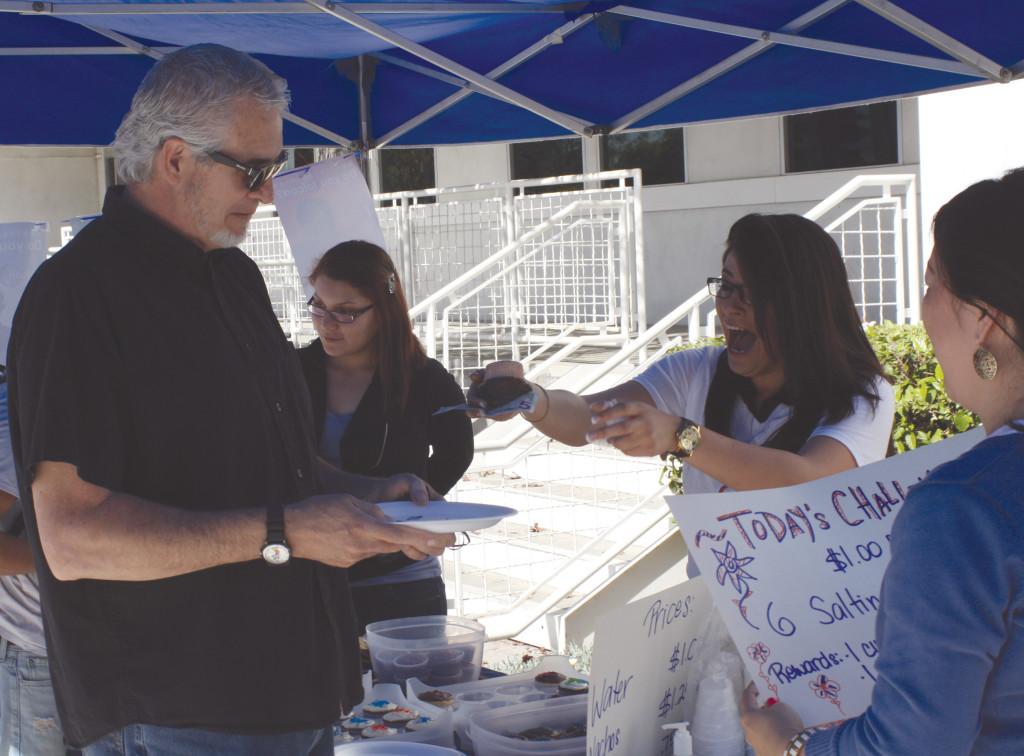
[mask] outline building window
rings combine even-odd
[[[313,164],[317,161],[317,156],[314,148],[294,148],[293,153],[293,167],[297,168]]]
[[[681,183],[685,182],[684,159],[684,130],[680,128],[608,135],[601,138],[601,170],[613,170],[638,168],[642,170],[642,183],[646,185]]]
[[[897,114],[897,102],[888,102],[787,116],[783,120],[787,172],[815,171],[892,164],[899,161]]]
[[[386,193],[405,191],[416,191],[436,187],[434,153],[433,148],[384,148],[379,150],[381,185],[381,192]]]
[[[533,142],[515,143],[510,146],[511,175],[513,180],[522,179],[545,178],[554,176],[583,174],[582,141],[578,138],[545,140]],[[582,184],[558,184],[560,185],[528,187],[525,191],[526,195],[550,192],[577,191],[583,188]]]

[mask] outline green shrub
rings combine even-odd
[[[868,339],[892,380],[895,395],[896,409],[892,438],[895,451],[899,453],[938,441],[973,427],[980,422],[975,415],[951,401],[944,389],[942,368],[936,361],[932,345],[922,325],[901,325],[886,323],[867,328]]]
[[[951,401],[944,390],[942,369],[936,360],[932,345],[922,325],[903,325],[884,323],[870,326],[865,330],[869,340],[893,384],[896,405],[892,439],[893,450],[898,453],[936,442],[977,425],[979,420],[974,414]],[[673,493],[682,493],[683,464],[678,460],[670,457],[662,471],[661,479]],[[683,345],[679,349],[689,349],[723,344],[721,337]]]

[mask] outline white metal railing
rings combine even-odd
[[[400,270],[410,303],[414,307],[441,290],[451,291],[450,283],[487,260],[501,259],[500,266],[511,265],[511,256],[497,254],[519,240],[517,254],[528,256],[532,262],[516,266],[514,275],[492,275],[489,285],[476,292],[476,302],[462,301],[459,311],[450,310],[448,327],[429,331],[424,319],[417,329],[434,355],[447,334],[450,358],[456,367],[481,362],[472,345],[485,337],[500,350],[528,357],[535,348],[549,348],[562,335],[594,328],[622,340],[646,327],[644,288],[641,177],[639,170],[596,173],[381,194],[374,197],[386,245]],[[252,220],[243,249],[256,260],[264,274],[277,315],[293,343],[304,344],[314,336],[306,309],[299,275],[274,207],[263,207]],[[575,216],[554,230],[548,220],[573,202],[617,202],[617,215],[593,205],[589,221]],[[546,224],[544,234],[530,234],[531,230]],[[563,232],[556,243],[550,238],[556,231]],[[457,340],[462,348],[452,351]]]
[[[920,317],[922,258],[919,242],[917,180],[914,174],[875,174],[856,177],[808,211],[805,216],[820,223],[836,237],[846,263],[854,300],[865,322],[917,322]],[[866,191],[871,191],[873,196],[855,201]]]
[[[497,359],[538,360],[548,351],[563,345],[599,342],[613,347],[630,339],[630,324],[620,285],[624,270],[629,267],[628,246],[620,233],[631,204],[620,200],[576,200],[421,301],[409,312],[431,356],[437,356],[467,386],[469,372]]]
[[[520,510],[519,516],[483,534],[447,561],[446,568],[454,588],[456,610],[488,621],[489,638],[515,636],[561,603],[615,560],[623,560],[668,527],[657,460],[628,460],[616,451],[593,446],[572,448],[547,440],[525,423],[513,420],[505,433],[477,436],[482,443],[471,473],[453,494],[458,499],[508,502]],[[846,263],[854,298],[863,320],[915,320],[919,293],[920,251],[917,247],[916,179],[911,175],[858,177],[807,213],[836,237]],[[529,378],[580,393],[592,393],[628,379],[683,341],[715,335],[714,302],[705,290],[698,291],[595,367],[557,379],[557,360],[542,361],[529,367]],[[556,492],[576,489],[583,494],[574,499],[561,498]],[[548,530],[547,522],[560,522],[559,531]],[[865,191],[874,189],[881,196],[861,197]],[[504,450],[508,450],[501,462],[490,462]]]

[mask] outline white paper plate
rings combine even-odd
[[[517,510],[509,507],[478,503],[431,501],[424,508],[409,501],[378,502],[383,512],[395,523],[432,532],[445,533],[480,530],[491,527],[507,517],[517,514]]]

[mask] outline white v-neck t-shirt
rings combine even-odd
[[[668,355],[652,365],[633,379],[646,390],[659,410],[688,419],[700,425],[705,423],[705,402],[724,347],[707,347],[681,351]],[[810,437],[825,436],[837,440],[847,448],[859,466],[883,459],[887,451],[895,409],[893,388],[880,376],[874,383],[880,399],[874,408],[869,400],[861,396],[854,397],[852,414],[835,423],[821,424],[813,430]],[[738,441],[762,445],[789,420],[793,413],[793,406],[780,403],[764,421],[758,421],[742,399],[737,398],[731,417],[730,436]],[[729,490],[724,484],[692,466],[686,466],[683,481],[685,494],[708,493]]]

